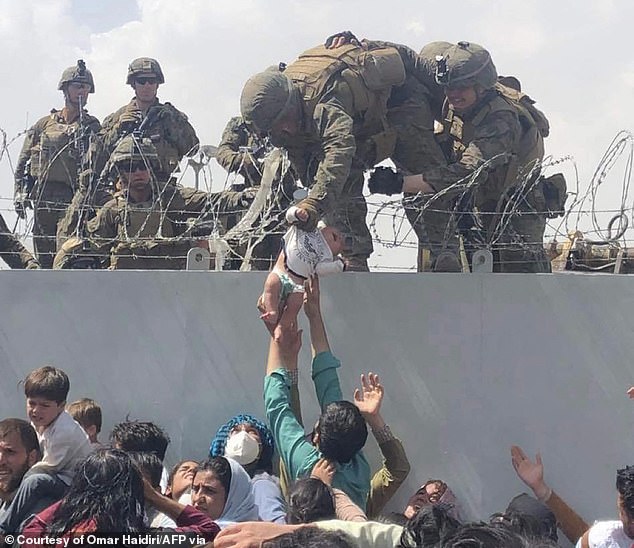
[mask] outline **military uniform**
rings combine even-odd
[[[185,155],[195,153],[199,142],[194,129],[188,121],[187,116],[169,103],[160,103],[157,98],[154,103],[145,113],[139,109],[136,97],[129,103],[105,118],[100,136],[103,140],[104,146],[107,151],[112,152],[121,137],[133,132],[143,126],[141,133],[143,137],[147,137],[151,139],[157,151],[161,166],[161,172],[156,175],[163,180],[170,175]]]
[[[253,191],[208,193],[168,183],[158,185],[151,199],[146,202],[134,203],[129,201],[127,191],[119,191],[98,211],[96,216],[86,223],[86,240],[71,239],[66,242],[56,258],[56,268],[63,268],[70,256],[100,256],[109,259],[110,269],[159,269],[176,270],[185,268],[187,253],[200,238],[194,238],[187,234],[189,218],[197,218],[202,222],[206,216],[215,217],[219,211],[239,211],[248,208],[254,195]]]
[[[256,161],[262,157],[267,150],[263,141],[249,131],[242,118],[238,116],[230,119],[224,131],[215,157],[219,164],[230,173],[238,173],[243,176],[246,187],[260,187],[264,163],[257,165]],[[268,221],[265,226],[258,226],[260,241],[252,248],[250,266],[255,270],[270,270],[282,246],[284,217],[283,212],[292,204],[294,191],[297,187],[293,175],[288,171],[282,181],[274,180],[267,210]],[[229,270],[240,269],[242,260],[252,239],[248,243],[230,241],[232,256],[229,262]],[[238,223],[241,215],[222,215],[221,220],[225,229],[230,229]],[[267,233],[262,236],[261,232]]]
[[[24,183],[30,175],[35,181],[28,197],[32,201],[34,212],[33,237],[35,251],[42,265],[46,268],[50,268],[56,251],[56,239],[57,226],[71,200],[78,185],[78,176],[80,169],[80,157],[88,136],[99,131],[100,125],[99,120],[84,111],[81,117],[70,123],[66,122],[60,111],[52,110],[50,114],[42,118],[32,127],[28,131],[19,156],[15,172],[15,193],[19,194],[25,192]],[[84,145],[79,144],[84,139]]]
[[[494,159],[495,164],[483,172],[471,195],[472,204],[480,214],[484,225],[483,240],[491,244],[494,255],[494,270],[505,272],[549,272],[550,268],[543,247],[543,236],[546,222],[544,198],[540,186],[529,181],[525,196],[518,200],[513,212],[505,212],[511,196],[526,175],[544,158],[543,138],[548,134],[548,124],[543,114],[533,107],[529,97],[496,83],[497,76],[493,66],[491,87],[481,91],[477,103],[465,112],[456,112],[446,104],[443,120],[443,133],[452,145],[448,164],[422,170],[423,179],[438,192],[473,174],[487,162]],[[422,213],[412,201],[409,210],[417,215],[416,229],[429,238],[433,257],[445,251],[457,252],[456,217],[456,195],[451,193],[439,199],[435,199]],[[453,52],[458,56],[463,53],[460,49],[488,52],[479,46],[462,42],[447,51],[450,59]],[[422,206],[430,199],[426,195],[417,204]]]
[[[367,270],[367,259],[373,250],[371,235],[366,225],[367,206],[363,197],[364,170],[389,157],[406,169],[414,169],[432,162],[437,153],[433,138],[433,124],[421,85],[412,75],[407,73],[398,51],[391,48],[376,48],[369,52],[348,44],[332,51],[320,46],[302,54],[298,60],[286,68],[284,75],[292,84],[287,97],[299,99],[300,124],[298,133],[279,145],[287,149],[289,157],[300,179],[310,187],[308,199],[298,205],[312,208],[330,224],[339,228],[348,240],[344,255],[351,269]],[[251,93],[258,85],[258,75],[246,84],[241,103],[244,118],[258,126],[258,105],[266,91]]]
[[[37,261],[33,256],[15,236],[9,229],[4,219],[0,214],[0,256],[11,269],[37,269],[41,267]]]

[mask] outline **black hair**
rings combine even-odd
[[[332,519],[336,518],[334,495],[331,488],[318,478],[302,478],[294,482],[289,488],[287,498],[288,498],[287,523],[294,524],[311,523],[317,521],[327,519]]]
[[[440,546],[444,539],[453,533],[461,527],[460,522],[450,515],[451,505],[442,503],[423,507],[406,523],[405,528],[401,536],[400,545],[403,548],[428,548]]]
[[[170,439],[166,432],[152,422],[132,421],[126,421],[115,425],[110,435],[110,439],[113,445],[117,446],[124,451],[147,452],[154,454],[163,462]]]
[[[284,534],[267,541],[261,543],[262,548],[354,548],[356,545],[348,535],[341,531],[329,531],[320,529],[316,527],[302,527],[290,533]]]
[[[443,540],[442,545],[443,548],[524,548],[524,541],[521,536],[502,524],[497,524],[493,525],[481,522],[471,522],[460,527]]]
[[[24,382],[24,391],[27,398],[39,397],[53,401],[60,404],[66,401],[70,387],[69,379],[65,372],[52,366],[43,366],[29,373]]]
[[[89,456],[80,464],[67,493],[54,515],[48,533],[59,536],[72,531],[79,525],[84,525],[88,522],[94,522],[94,530],[101,532],[137,532],[145,530],[144,519],[144,493],[141,475],[130,456],[125,452],[114,449],[102,449]]]
[[[623,504],[623,508],[630,518],[634,518],[634,466],[627,466],[624,468],[617,470],[616,479],[616,488],[621,497]]]
[[[349,401],[337,401],[329,404],[322,413],[317,424],[316,431],[319,435],[319,449],[324,458],[340,463],[347,463],[353,458],[355,454],[363,448],[368,437],[367,426],[365,420],[356,406]]]
[[[146,476],[153,488],[159,489],[163,470],[162,463],[158,457],[152,453],[136,452],[129,452],[130,457],[139,470],[142,476]]]
[[[212,472],[224,488],[225,490],[225,498],[228,498],[230,489],[232,476],[230,463],[224,456],[215,456],[207,459],[200,464],[196,472]]]

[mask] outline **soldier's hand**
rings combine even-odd
[[[16,193],[14,200],[14,208],[17,214],[20,219],[26,219],[26,209],[31,209],[32,207],[31,203],[28,199],[24,193]]]
[[[387,167],[377,167],[372,172],[369,179],[369,189],[371,194],[384,194],[389,196],[393,194],[402,192],[403,184],[403,175]]]
[[[130,132],[137,128],[140,124],[142,120],[142,113],[137,110],[128,110],[123,112],[119,119],[119,126],[122,132]]]
[[[316,229],[320,216],[318,209],[318,202],[311,198],[306,198],[297,204],[296,213],[295,212],[296,222],[292,223],[295,224],[302,230],[310,232]]]
[[[326,48],[331,49],[335,49],[341,46],[348,44],[359,46],[360,42],[356,37],[351,31],[344,31],[332,35],[327,38],[324,44]]]

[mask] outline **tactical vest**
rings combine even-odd
[[[318,46],[301,54],[298,59],[287,67],[284,72],[298,87],[304,102],[304,112],[307,118],[311,118],[316,107],[327,88],[336,77],[341,77],[352,92],[354,115],[361,123],[358,133],[369,135],[386,128],[387,103],[392,87],[402,85],[406,78],[405,68],[397,50],[389,47],[366,51],[359,47],[349,44],[335,49]]]
[[[78,175],[78,158],[80,153],[74,142],[76,132],[79,131],[79,120],[68,125],[59,118],[59,113],[56,111],[43,120],[39,139],[32,147],[30,153],[30,174],[41,183],[48,181],[65,183],[74,190],[76,186]]]
[[[508,111],[516,113],[520,121],[521,131],[519,137],[514,144],[512,150],[507,151],[512,155],[505,168],[499,168],[490,173],[485,194],[492,199],[499,198],[503,192],[513,185],[521,168],[543,159],[544,151],[543,136],[529,110],[521,103],[507,97],[507,93],[503,93],[496,88],[496,93],[490,99],[486,100],[481,108],[467,122],[450,108],[443,123],[445,132],[451,136],[453,143],[453,152],[458,160],[475,136],[478,126],[485,122],[490,115],[497,112]],[[512,92],[519,93],[509,88],[504,88]],[[547,123],[546,117],[541,114],[543,120]]]
[[[168,238],[174,237],[173,227],[166,214],[161,203],[154,200],[140,203],[128,203],[123,193],[116,197],[120,221],[118,229],[118,236],[121,241],[137,240],[142,241],[147,241],[157,238],[159,234],[163,237]]]

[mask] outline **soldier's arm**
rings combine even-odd
[[[474,137],[457,161],[446,165],[427,169],[422,172],[423,179],[433,187],[435,191],[441,190],[467,177],[488,161],[498,157],[503,163],[502,156],[514,150],[516,141],[519,137],[520,128],[518,118],[510,111],[501,111],[492,115],[490,120],[477,127]]]
[[[332,90],[329,98],[316,106],[313,117],[313,121],[321,140],[322,158],[318,166],[314,181],[309,192],[309,198],[315,199],[322,214],[331,209],[339,196],[344,184],[348,178],[356,148],[356,142],[353,132],[354,121],[350,113],[352,109],[352,99],[350,90],[343,84],[339,84],[336,89]]]
[[[242,161],[242,154],[239,153],[239,147],[248,145],[248,137],[241,127],[242,123],[240,117],[232,117],[223,131],[222,137],[217,149],[216,156],[216,160],[227,172],[232,173],[237,172]]]
[[[9,229],[4,219],[0,214],[0,255],[11,269],[38,268],[39,264],[33,256]]]
[[[19,193],[23,191],[23,180],[26,173],[26,166],[31,154],[31,150],[36,142],[39,140],[40,133],[37,124],[27,131],[17,162],[14,175],[15,180],[14,191],[15,194]]]
[[[164,126],[166,140],[176,149],[181,157],[186,155],[190,156],[196,153],[198,149],[199,140],[193,127],[188,120],[187,116],[167,102],[164,106],[169,114],[170,122]]]
[[[96,216],[88,221],[86,225],[87,232],[91,247],[95,250],[101,251],[105,251],[117,243],[119,216],[119,210],[114,206],[107,204],[98,211]]]

